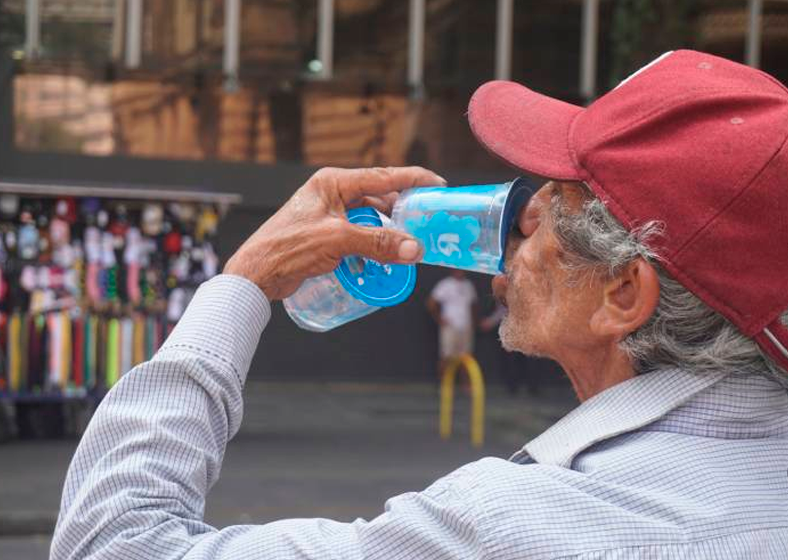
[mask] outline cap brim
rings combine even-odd
[[[569,139],[572,122],[584,109],[580,107],[536,93],[517,83],[504,81],[494,81],[482,85],[474,94],[469,102],[468,116],[471,129],[478,140],[491,152],[517,168],[551,179],[582,180],[570,152]]]

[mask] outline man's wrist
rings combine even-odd
[[[270,304],[264,293],[252,281],[237,275],[222,274],[202,284],[179,322],[162,347],[162,351],[173,349],[190,351],[216,358],[230,366],[236,373],[243,384],[261,335],[271,316]]]

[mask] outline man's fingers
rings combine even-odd
[[[365,196],[358,200],[353,201],[346,205],[347,209],[362,207],[372,207],[384,214],[390,216],[394,205],[397,199],[398,193],[394,192],[386,195],[376,196]]]
[[[347,205],[366,196],[378,196],[418,186],[442,186],[447,183],[443,178],[433,172],[421,167],[397,167],[354,169],[326,168],[320,170],[313,176],[312,180],[320,184],[320,188],[335,188],[343,203]]]
[[[361,256],[385,263],[414,263],[419,261],[423,252],[421,245],[411,236],[403,232],[387,228],[361,226],[348,223],[343,232],[342,253],[346,255],[352,254]]]

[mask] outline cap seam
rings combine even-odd
[[[599,144],[608,140],[622,131],[633,126],[650,119],[654,116],[672,109],[676,106],[678,101],[684,101],[687,99],[693,98],[695,93],[712,91],[717,93],[717,95],[712,95],[704,99],[716,98],[721,97],[723,93],[735,92],[739,91],[734,88],[707,87],[700,87],[685,91],[680,94],[666,100],[659,106],[644,114],[640,118],[622,125],[612,130],[605,135],[598,138],[595,143]],[[774,93],[763,95],[763,98],[773,98],[784,102],[788,104],[788,100]]]
[[[772,162],[786,146],[788,142],[788,134],[786,134],[782,141],[775,150],[774,152],[756,173],[752,177],[747,185],[745,186],[711,217],[707,219],[706,223],[684,242],[674,253],[676,257],[683,253],[687,246],[693,242],[697,237],[701,236],[712,223],[752,187],[766,170]]]
[[[756,184],[758,180],[768,168],[774,159],[785,149],[788,144],[788,135],[787,133],[782,142],[775,151],[757,173],[755,173],[749,183],[738,193],[722,208],[706,221],[707,222],[681,246],[674,254],[674,259],[678,260],[679,256],[699,237],[715,222],[717,218],[727,210]],[[779,313],[786,307],[782,302],[779,306],[774,306],[767,311],[767,316],[771,317],[773,313]],[[757,320],[747,321],[748,327],[759,324]],[[764,323],[764,326],[772,321],[773,317]],[[718,300],[716,296],[709,292],[714,300]],[[736,316],[744,318],[739,313],[735,313]],[[749,328],[745,328],[741,330],[749,330]]]

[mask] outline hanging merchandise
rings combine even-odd
[[[56,313],[60,329],[61,344],[60,369],[59,386],[61,390],[67,387],[71,378],[72,352],[72,328],[70,315],[66,310]]]
[[[148,360],[152,358],[157,348],[156,337],[157,336],[156,329],[156,322],[153,317],[149,317],[146,319],[145,340],[145,359]]]
[[[93,315],[86,319],[85,356],[85,386],[90,389],[96,388],[97,380],[99,318]]]
[[[140,271],[142,254],[145,249],[139,228],[133,227],[129,227],[126,233],[126,245],[124,253],[124,263],[126,266],[126,293],[129,301],[136,306],[140,304],[142,299],[142,294],[140,288]]]
[[[105,389],[109,388],[106,382],[108,366],[107,365],[107,348],[108,320],[103,317],[98,317],[97,323],[95,345],[96,358],[94,372],[96,376],[94,381],[98,387]]]
[[[142,363],[146,360],[145,349],[145,320],[141,314],[135,314],[133,321],[133,343],[132,362],[134,365]]]
[[[8,389],[8,370],[6,357],[7,331],[8,324],[7,323],[8,318],[6,313],[0,313],[0,392],[6,392]]]
[[[128,208],[123,204],[119,204],[115,207],[112,219],[108,226],[108,230],[116,239],[116,248],[123,247],[123,240],[129,227]]]
[[[19,391],[21,387],[21,366],[20,361],[21,357],[20,342],[20,334],[22,318],[20,313],[15,312],[9,321],[7,351],[7,369],[9,373],[9,384],[11,391]]]
[[[70,241],[70,225],[63,217],[56,215],[49,224],[49,237],[53,247],[56,250],[61,247],[69,245]]]
[[[201,243],[207,239],[213,238],[216,234],[219,220],[219,216],[213,208],[209,206],[203,206],[202,210],[198,218],[195,230],[195,237],[198,243]]]
[[[207,242],[203,245],[202,270],[206,279],[214,276],[218,273],[219,263],[219,259],[215,252],[211,243]]]
[[[102,290],[104,297],[107,301],[113,301],[117,299],[118,295],[117,270],[117,264],[114,245],[115,238],[110,232],[104,231],[101,237],[101,259],[100,261],[103,275]]]
[[[21,316],[18,344],[18,366],[20,374],[20,381],[19,390],[28,390],[33,389],[38,385],[34,385],[35,379],[31,379],[32,372],[29,366],[30,352],[31,328],[34,328],[34,322],[27,313]]]
[[[140,200],[113,200],[90,197],[29,197],[0,193],[0,396],[15,398],[100,396],[138,364],[152,357],[182,314],[199,284],[220,272],[219,260],[214,249],[220,212],[213,204],[147,202]]]
[[[38,243],[38,230],[35,225],[32,213],[25,211],[21,217],[22,224],[20,227],[18,235],[18,251],[19,257],[23,260],[30,260],[35,259],[38,255],[39,244]]]
[[[163,225],[164,213],[163,205],[156,203],[145,204],[142,214],[142,230],[144,234],[151,237],[155,237],[161,234]]]
[[[74,310],[73,319],[71,323],[71,327],[73,347],[72,356],[72,384],[74,388],[84,387],[84,337],[84,319],[79,315],[79,310]]]
[[[100,287],[101,259],[101,234],[98,228],[94,226],[89,226],[85,232],[85,243],[84,245],[87,264],[85,285],[88,298],[93,305],[100,305],[102,298],[102,292]]]
[[[62,357],[60,324],[55,313],[46,314],[46,327],[48,335],[48,343],[46,351],[48,357],[46,366],[47,370],[46,383],[49,388],[54,388],[59,386],[60,378],[60,361]]]
[[[28,358],[27,366],[28,368],[28,378],[31,390],[38,391],[44,390],[46,378],[45,373],[47,358],[46,360],[48,345],[48,333],[46,327],[46,318],[41,314],[35,314],[30,317],[29,325]]]
[[[182,238],[180,232],[176,230],[172,229],[166,235],[164,239],[164,251],[169,254],[172,255],[176,254],[180,252],[182,247]]]
[[[38,230],[38,262],[43,263],[48,263],[51,261],[52,253],[52,242],[50,236],[49,219],[46,214],[38,214],[36,222]]]
[[[56,216],[71,225],[76,223],[78,218],[77,213],[77,207],[75,199],[70,197],[68,198],[57,199],[55,212]]]
[[[167,319],[171,322],[176,322],[180,319],[184,312],[187,304],[186,297],[186,291],[182,288],[176,288],[171,291],[168,302],[167,309]]]
[[[2,194],[0,197],[0,216],[5,220],[12,220],[16,218],[19,212],[20,202],[19,196],[14,194]]]
[[[119,375],[119,368],[120,322],[116,317],[108,321],[107,328],[107,333],[105,341],[106,348],[105,353],[106,367],[105,365],[106,377],[106,384],[107,388],[111,388],[118,381]]]
[[[131,370],[134,364],[133,355],[133,344],[134,340],[133,336],[134,324],[133,319],[129,317],[124,317],[120,322],[120,342],[119,375],[121,376]]]
[[[3,240],[4,236],[0,235],[0,304],[5,301],[5,298],[8,292],[8,287],[5,275],[3,271],[7,266],[9,258]]]

